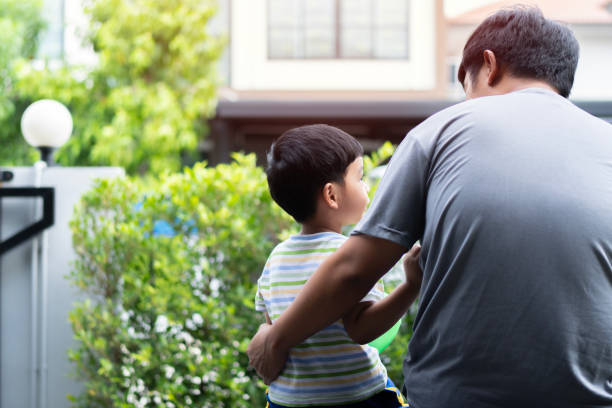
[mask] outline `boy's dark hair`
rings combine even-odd
[[[363,148],[356,139],[340,129],[325,124],[314,124],[291,129],[282,134],[272,145],[267,156],[268,165],[266,172],[270,193],[275,202],[298,222],[306,221],[316,213],[317,196],[327,182],[343,183],[347,168],[354,160],[363,155]]]
[[[571,30],[563,24],[545,18],[539,8],[527,6],[518,5],[511,8],[501,10],[484,20],[475,30],[466,43],[458,73],[458,79],[463,85],[466,74],[473,80],[483,64],[483,52],[488,49],[493,52],[502,69],[507,69],[508,73],[516,77],[543,80],[555,88],[564,97],[568,97],[573,83],[579,55],[579,45]]]

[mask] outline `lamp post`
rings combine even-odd
[[[73,125],[72,117],[69,111],[64,105],[57,101],[48,99],[44,99],[35,102],[28,106],[24,112],[21,119],[21,128],[24,138],[30,145],[38,148],[41,153],[41,160],[49,165],[52,165],[52,156],[53,150],[63,145],[68,139],[72,131]]]
[[[46,408],[47,376],[47,318],[48,272],[48,232],[44,230],[41,238],[35,237],[32,246],[31,289],[31,393],[31,407]],[[53,164],[53,150],[63,145],[69,139],[73,126],[72,117],[68,109],[58,101],[47,99],[43,99],[35,102],[28,106],[21,117],[21,129],[26,142],[40,150],[41,158],[34,166],[35,172],[34,188],[40,190],[44,168]],[[41,207],[36,204],[34,218],[38,219],[41,214]],[[37,294],[40,286],[40,300]],[[40,328],[38,314],[40,311]]]

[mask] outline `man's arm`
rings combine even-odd
[[[275,322],[272,326],[263,324],[251,341],[247,351],[250,363],[267,384],[274,380],[283,368],[289,349],[299,344],[308,337],[339,319],[353,306],[359,302],[382,275],[392,267],[406,250],[403,246],[387,240],[363,235],[354,235],[349,238],[337,251],[326,259],[308,281],[293,302]]]

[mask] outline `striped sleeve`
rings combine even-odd
[[[375,284],[375,285],[361,301],[363,302],[370,301],[376,302],[382,300],[386,295],[384,291],[384,287],[382,279]]]
[[[265,300],[266,296],[269,296],[270,285],[269,284],[269,260],[264,267],[263,273],[258,280],[257,285],[257,291],[255,297],[255,310],[259,312],[267,312]]]

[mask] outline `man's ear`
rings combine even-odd
[[[329,182],[324,185],[322,192],[323,199],[327,206],[333,209],[338,209],[339,205],[338,199],[339,199],[337,188],[336,184],[332,182]]]
[[[487,76],[487,84],[493,87],[501,75],[501,70],[495,55],[493,51],[489,50],[485,50],[483,53],[483,67],[485,68],[485,72]]]

